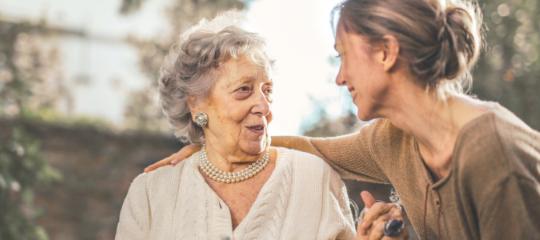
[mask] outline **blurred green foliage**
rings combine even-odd
[[[540,130],[540,2],[536,0],[479,0],[484,16],[484,23],[487,30],[485,35],[486,47],[474,71],[473,93],[480,98],[499,102],[516,114],[533,128]]]
[[[40,154],[39,140],[32,136],[24,126],[15,123],[8,131],[0,132],[0,240],[35,240],[48,239],[45,230],[34,222],[41,212],[33,204],[35,188],[42,187],[54,180],[61,180],[61,175],[47,164]],[[17,25],[1,22],[0,27],[1,38],[0,45],[0,118],[16,118],[21,116],[31,104],[32,92],[32,87],[44,82],[47,76],[43,71],[47,71],[49,66],[46,62],[47,57],[43,57],[43,51],[30,38],[31,28],[26,24]]]
[[[47,164],[41,157],[40,153],[39,142],[29,135],[23,126],[15,126],[10,132],[0,134],[0,178],[0,219],[0,239],[35,240],[48,239],[45,230],[33,221],[40,215],[40,211],[34,207],[33,202],[34,195],[33,192],[36,187],[42,187],[54,180],[61,180],[61,175]]]

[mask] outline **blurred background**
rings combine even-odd
[[[0,239],[113,239],[122,202],[131,181],[146,166],[178,150],[182,145],[173,136],[158,107],[155,87],[159,66],[167,50],[181,32],[202,18],[211,18],[221,11],[234,8],[246,12],[244,27],[267,38],[270,55],[276,59],[274,118],[269,130],[275,135],[333,136],[351,132],[363,124],[356,120],[354,107],[346,90],[335,87],[333,81],[339,64],[334,55],[330,11],[338,1],[328,0],[98,0],[91,1],[54,0],[1,0],[0,5]],[[535,0],[480,0],[485,22],[487,45],[475,69],[472,93],[483,99],[498,101],[536,129],[540,129],[540,3]],[[359,189],[368,189],[377,193],[379,199],[388,200],[392,187],[353,182],[348,182],[351,198],[357,199]]]

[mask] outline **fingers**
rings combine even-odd
[[[389,219],[389,215],[388,217],[387,214],[392,208],[394,204],[389,204],[382,202],[377,202],[372,205],[372,206],[365,214],[358,228],[358,232],[359,231],[361,235],[368,235],[368,232],[372,230],[374,221],[376,221],[378,218]]]
[[[361,194],[361,197],[366,207],[363,212],[362,216],[357,227],[357,239],[397,239],[395,238],[390,238],[384,235],[384,229],[385,225],[389,220],[394,219],[403,221],[402,208],[398,204],[381,202],[376,201],[374,197],[367,191],[363,191]]]
[[[403,213],[401,208],[397,207],[393,207],[390,211],[389,213],[390,217],[390,219],[400,220],[403,221]]]
[[[175,153],[166,158],[152,164],[144,169],[144,172],[147,173],[152,171],[163,166],[169,165],[170,161],[172,160],[176,153]]]
[[[391,219],[391,215],[387,213],[388,214],[385,214],[381,215],[366,228],[367,225],[362,226],[363,229],[358,228],[359,230],[357,234],[357,239],[363,239],[361,240],[367,239],[371,240],[372,239],[378,239],[376,240],[384,239],[384,228],[386,223]]]
[[[181,150],[174,154],[169,157],[170,158],[168,164],[174,166],[178,163],[191,155],[191,154],[184,157],[183,156],[182,151],[183,153],[184,149],[183,147]]]
[[[368,239],[371,240],[379,240],[384,237],[384,228],[386,221],[390,220],[388,215],[383,215],[375,221],[374,220],[373,225],[369,233]]]
[[[367,208],[371,208],[371,207],[376,201],[372,194],[367,191],[363,191],[360,193],[362,201],[364,202],[364,204]]]
[[[367,191],[363,191],[360,193],[360,197],[364,203],[364,209],[363,209],[360,217],[360,221],[358,221],[357,230],[359,235],[362,236],[360,239],[367,239],[368,235],[367,237],[368,230],[370,226],[362,223],[366,222],[364,221],[367,210],[373,206],[376,201],[372,194]]]
[[[159,161],[152,164],[144,169],[144,172],[148,173],[158,168],[169,165],[176,165],[176,164],[192,155],[194,153],[200,150],[201,146],[199,145],[194,144],[190,144],[190,145],[185,146],[176,153],[173,154]]]
[[[359,217],[356,229],[357,229],[357,235],[356,239],[358,240],[363,239],[367,239],[367,233],[366,229],[362,227],[362,222],[363,216],[366,210],[365,207],[360,214],[360,217]]]
[[[170,162],[171,165],[175,165],[179,162],[187,158],[193,154],[201,149],[201,145],[191,144],[189,145],[188,145],[183,148],[174,155],[172,157],[171,155],[172,159]]]

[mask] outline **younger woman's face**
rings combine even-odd
[[[362,120],[369,120],[375,118],[380,117],[378,111],[388,92],[388,82],[385,76],[385,71],[383,65],[377,60],[381,53],[371,45],[368,39],[351,31],[347,32],[344,25],[343,21],[340,21],[337,30],[335,48],[341,59],[339,72],[336,78],[336,84],[340,86],[346,86],[349,91],[358,110],[358,118]]]

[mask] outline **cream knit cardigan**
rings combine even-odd
[[[227,206],[207,184],[198,170],[198,161],[199,153],[194,154],[189,158],[173,167],[163,167],[153,172],[140,174],[132,183],[121,210],[115,240],[161,239],[165,240],[182,239],[266,239],[270,240],[283,239],[353,239],[355,233],[348,198],[345,187],[339,176],[322,160],[316,156],[290,149],[279,148],[275,169],[260,191],[249,212],[236,229],[232,230],[231,215]]]

